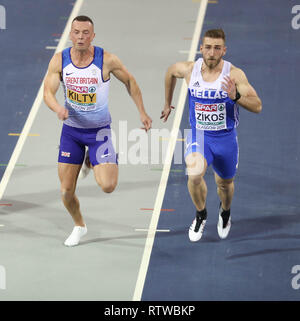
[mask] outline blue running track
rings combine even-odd
[[[1,104],[0,133],[1,136],[0,145],[1,154],[0,159],[0,181],[7,165],[19,137],[7,135],[10,133],[20,133],[24,125],[34,101],[47,69],[49,61],[54,53],[55,50],[46,49],[47,46],[57,46],[58,42],[54,39],[59,39],[64,27],[73,7],[74,1],[68,0],[25,0],[2,0],[1,5],[5,7],[6,13],[6,29],[0,30],[0,60],[1,80],[0,84]]]

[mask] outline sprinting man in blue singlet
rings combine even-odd
[[[223,239],[227,237],[231,226],[230,208],[234,192],[234,178],[238,164],[238,144],[236,130],[239,112],[237,104],[251,112],[258,113],[262,110],[262,103],[255,90],[249,83],[244,72],[223,59],[226,52],[225,35],[222,29],[213,29],[207,31],[204,35],[200,50],[202,57],[195,62],[179,62],[172,65],[168,68],[165,79],[165,106],[161,116],[165,122],[168,118],[171,111],[172,98],[177,78],[184,78],[188,86],[189,104],[189,116],[191,129],[186,139],[186,145],[185,158],[188,176],[188,189],[193,202],[196,208],[196,216],[189,230],[190,241],[195,242],[201,239],[207,217],[206,204],[207,188],[204,177],[208,166],[212,165],[215,173],[215,179],[217,186],[217,191],[220,198],[219,217],[217,227],[219,236]]]
[[[55,112],[60,120],[64,121],[61,136],[58,161],[58,171],[61,184],[61,194],[64,205],[72,217],[75,224],[72,232],[63,244],[67,246],[73,246],[78,244],[81,237],[87,233],[87,228],[82,216],[78,199],[75,194],[77,179],[83,163],[85,168],[93,168],[96,180],[104,192],[111,193],[117,185],[118,175],[117,155],[112,144],[110,127],[111,117],[108,108],[108,97],[110,78],[111,74],[124,83],[140,114],[140,118],[146,131],[150,130],[152,121],[145,111],[141,92],[134,78],[128,71],[117,56],[91,44],[95,36],[93,20],[86,16],[78,16],[73,20],[70,35],[73,46],[55,54],[50,62],[44,85],[44,99],[49,108]],[[55,96],[59,86],[62,80],[65,97],[65,106],[60,105]],[[86,147],[88,148],[88,158],[85,153]]]

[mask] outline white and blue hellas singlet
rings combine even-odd
[[[227,132],[237,127],[239,120],[239,112],[237,104],[235,103],[229,98],[227,93],[221,89],[222,83],[224,76],[229,76],[231,67],[231,63],[227,61],[224,62],[222,71],[217,80],[213,82],[206,82],[203,80],[201,70],[203,62],[203,58],[199,58],[195,63],[192,72],[188,88],[189,92],[189,118],[191,127],[196,129],[205,131],[205,134],[214,135],[219,135],[225,132]]]
[[[238,120],[239,112],[237,104],[230,99],[227,93],[221,89],[224,76],[230,76],[231,63],[224,61],[223,68],[217,80],[213,82],[206,82],[203,80],[201,70],[203,59],[199,58],[195,63],[192,72],[190,82],[188,87],[189,93],[189,116],[191,128],[186,138],[186,146],[185,157],[190,154],[197,152],[202,154],[207,162],[207,166],[212,165],[214,170],[221,178],[226,179],[234,177],[238,164],[238,143],[235,129],[238,124]]]
[[[94,60],[86,67],[81,68],[74,65],[72,61],[70,52],[72,48],[63,49],[62,56],[62,76],[65,98],[65,106],[69,112],[69,116],[63,123],[69,126],[79,128],[97,128],[106,126],[111,123],[111,117],[108,108],[108,99],[110,79],[106,81],[103,80],[102,70],[103,64],[103,49],[99,47],[94,46]]]

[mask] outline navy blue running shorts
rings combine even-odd
[[[186,139],[186,144],[185,157],[193,152],[197,152],[203,155],[207,162],[207,166],[211,166],[211,163],[214,170],[221,178],[225,179],[229,179],[235,176],[238,165],[239,152],[237,135],[235,129],[227,132],[223,132],[218,135],[211,135],[207,134],[203,131],[192,129],[188,132]]]
[[[87,129],[83,128],[76,128],[63,124],[60,142],[59,151],[58,162],[73,164],[82,164],[85,156],[85,146],[88,146],[90,162],[94,166],[103,163],[117,163],[117,155],[115,152],[112,142],[110,124],[104,127]]]

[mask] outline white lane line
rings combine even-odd
[[[56,50],[57,47],[55,46],[46,46],[45,49],[50,50]]]
[[[173,155],[176,144],[176,140],[178,136],[178,132],[180,125],[185,103],[187,91],[187,86],[184,80],[182,81],[182,85],[174,119],[170,140],[168,146],[165,162],[157,195],[152,216],[141,263],[133,297],[133,301],[140,301],[141,299],[145,281],[148,268],[157,226],[161,210],[163,200],[170,170]],[[202,0],[200,4],[197,20],[194,32],[188,59],[190,61],[194,61],[202,28],[208,0]]]
[[[43,80],[35,100],[32,106],[29,114],[18,140],[14,150],[4,174],[0,183],[0,199],[2,199],[4,193],[12,173],[21,152],[24,145],[26,139],[29,133],[40,106],[43,100],[43,86],[44,80]],[[74,6],[65,28],[63,34],[57,47],[55,52],[61,51],[64,47],[66,43],[70,29],[72,21],[78,14],[84,0],[77,0]]]
[[[135,231],[140,232],[147,232],[150,230],[148,229],[135,229]],[[170,230],[168,229],[158,229],[160,230],[156,230],[156,232],[170,232]]]

